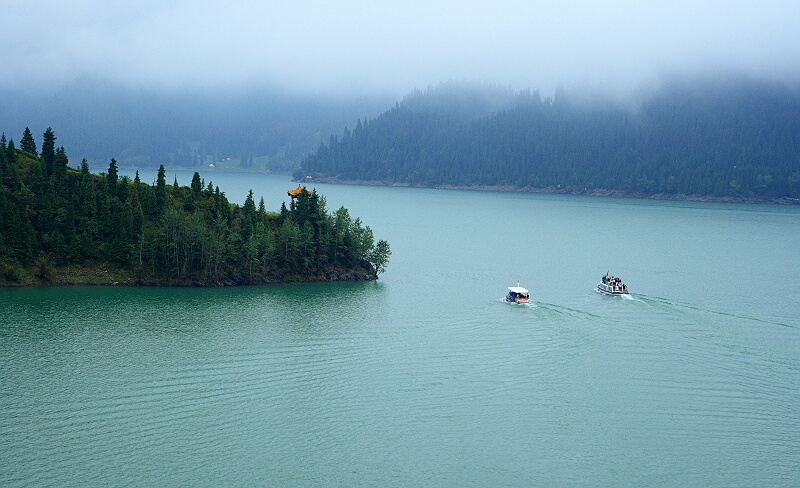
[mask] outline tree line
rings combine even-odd
[[[23,285],[28,274],[44,284],[52,279],[56,270],[105,264],[122,271],[128,283],[190,285],[244,284],[341,279],[374,279],[385,270],[391,251],[386,240],[375,242],[372,230],[342,207],[329,213],[323,196],[306,189],[274,213],[266,211],[262,197],[257,206],[251,189],[243,205],[231,204],[221,190],[195,173],[189,187],[166,182],[164,165],[160,166],[154,184],[141,183],[137,170],[135,177],[119,176],[116,160],[112,158],[106,173],[92,174],[85,158],[78,169],[71,168],[63,146],[56,149],[54,132],[50,127],[44,132],[40,154],[27,127],[17,148],[13,141],[0,136],[0,283]]]
[[[800,93],[783,84],[734,77],[712,80],[672,80],[636,102],[625,103],[606,98],[585,99],[559,88],[553,97],[542,98],[538,92],[513,92],[510,88],[449,83],[414,93],[375,119],[358,121],[353,130],[346,129],[341,137],[334,136],[303,161],[296,175],[428,186],[487,186],[586,193],[612,191],[641,196],[682,196],[761,199],[800,198]]]

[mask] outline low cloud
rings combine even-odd
[[[557,84],[629,87],[668,72],[726,70],[776,78],[800,76],[800,31],[796,25],[800,15],[800,1],[731,2],[727,1],[686,2],[580,1],[557,4],[517,1],[477,2],[431,2],[411,1],[388,5],[367,1],[313,2],[266,2],[235,0],[211,5],[181,0],[133,2],[88,0],[56,3],[32,0],[16,6],[0,32],[0,47],[6,60],[0,74],[0,85],[7,87],[61,84],[83,77],[100,78],[132,86],[234,89],[268,82],[288,90],[326,92],[389,92],[399,96],[411,90],[449,80],[481,81],[551,92]]]

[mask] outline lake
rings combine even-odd
[[[315,184],[331,211],[344,206],[390,244],[393,253],[386,273],[376,282],[281,285],[205,289],[110,287],[0,289],[0,486],[799,486],[800,474],[800,207],[673,202],[557,195]],[[275,211],[296,183],[281,175],[200,173],[240,204],[250,189]],[[622,277],[632,294],[627,298],[600,295],[593,289],[605,272]],[[505,304],[503,294],[518,281],[531,292],[531,306]],[[189,185],[192,172],[177,172],[179,184]]]

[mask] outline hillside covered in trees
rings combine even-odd
[[[140,182],[137,171],[135,179],[118,176],[116,160],[112,159],[106,173],[91,174],[85,158],[79,169],[70,168],[64,147],[55,148],[56,137],[50,127],[45,131],[39,155],[31,133],[26,127],[19,148],[3,134],[0,140],[0,285],[79,284],[224,285],[303,281],[375,279],[384,270],[391,252],[385,240],[374,242],[372,230],[342,207],[328,214],[324,197],[306,189],[276,212],[265,211],[263,197],[257,206],[251,189],[243,206],[230,203],[220,189],[204,182],[196,172],[190,186],[167,185],[163,164],[153,185]]]
[[[672,80],[634,102],[573,95],[560,88],[553,98],[542,99],[538,92],[515,92],[503,87],[450,83],[412,94],[375,119],[358,121],[354,128],[320,146],[317,152],[305,158],[295,175],[297,179],[308,176],[336,181],[356,181],[403,185],[507,188],[520,190],[623,195],[667,198],[750,199],[760,201],[794,201],[800,197],[800,91],[781,84],[735,77],[706,80]]]

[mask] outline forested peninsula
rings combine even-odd
[[[475,188],[630,196],[654,198],[797,203],[800,198],[800,90],[782,83],[731,76],[712,79],[670,79],[652,90],[624,100],[606,96],[588,96],[558,88],[553,97],[542,98],[538,91],[513,92],[510,88],[464,83],[448,83],[413,93],[375,119],[361,121],[302,160],[295,179],[419,186]]]
[[[324,197],[303,187],[279,211],[267,212],[262,198],[257,206],[251,190],[242,206],[228,202],[225,194],[195,173],[190,186],[167,185],[163,164],[153,185],[141,182],[137,171],[134,179],[118,175],[116,161],[112,159],[106,173],[92,174],[85,158],[78,169],[70,167],[64,147],[55,148],[56,137],[51,127],[45,131],[40,154],[30,131],[26,127],[18,149],[13,141],[0,136],[0,286],[100,284],[210,286],[339,280],[374,280],[384,271],[391,253],[387,241],[374,242],[372,230],[342,207],[329,214]]]

